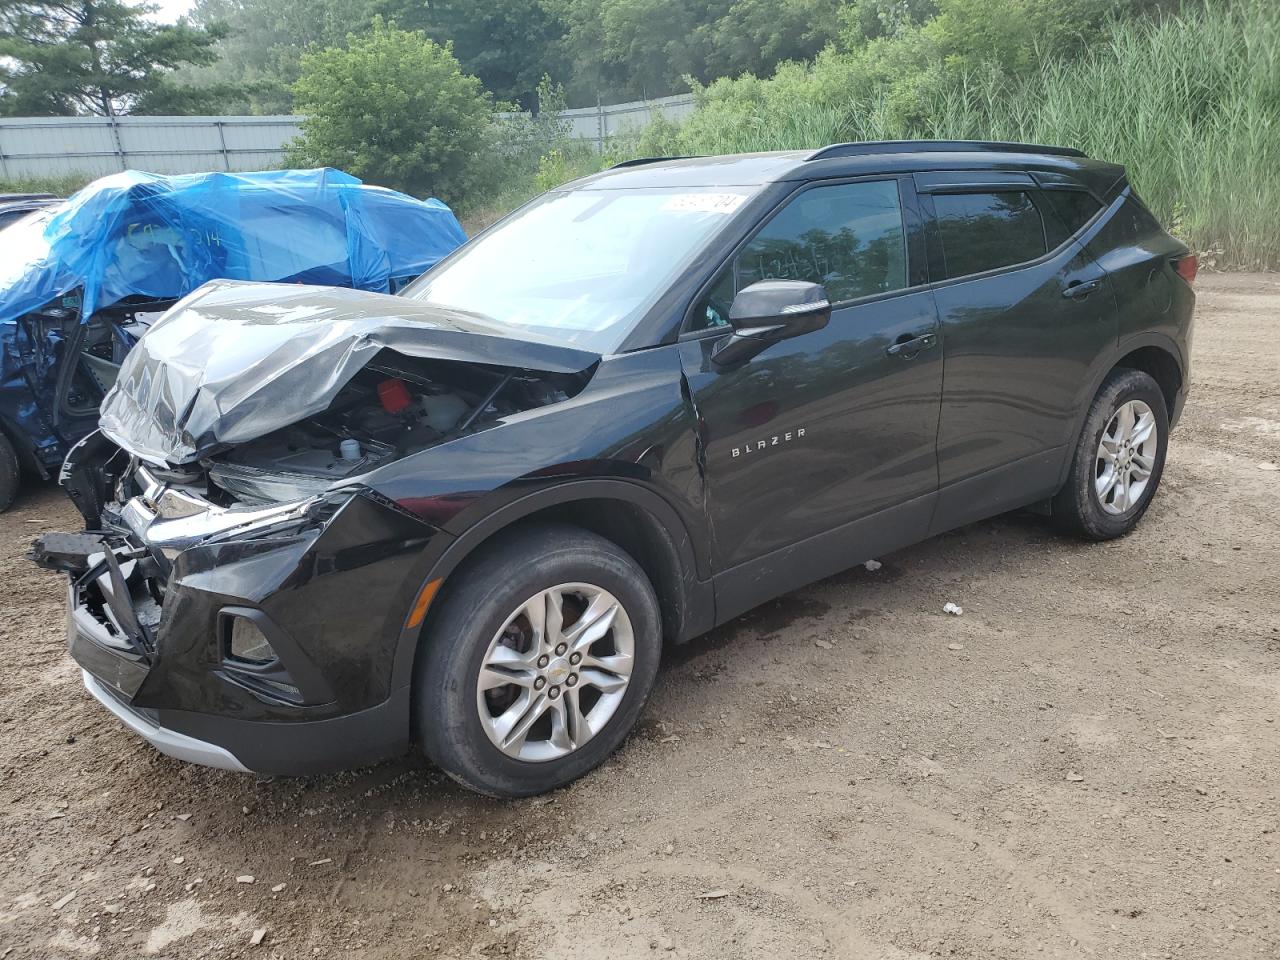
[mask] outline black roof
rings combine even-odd
[[[565,188],[615,189],[653,187],[762,186],[769,183],[872,174],[918,172],[928,170],[1032,170],[1063,174],[1083,183],[1102,196],[1125,174],[1121,166],[1087,158],[1081,151],[1072,148],[991,141],[878,141],[829,145],[821,149],[698,157],[634,159],[575,182]]]

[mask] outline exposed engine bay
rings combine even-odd
[[[567,400],[582,389],[590,373],[556,374],[438,360],[410,358],[385,350],[346,384],[326,411],[199,461],[207,475],[210,496],[224,495],[236,503],[257,504],[286,502],[318,494],[337,481],[368,472],[393,461],[485,427],[510,414]],[[185,470],[195,476],[190,464]]]
[[[327,410],[243,443],[226,444],[194,462],[158,464],[141,460],[95,432],[70,451],[60,480],[85,519],[86,531],[120,531],[170,557],[203,538],[308,513],[333,485],[449,441],[493,427],[510,415],[568,400],[584,389],[595,367],[575,373],[549,372],[432,358],[411,358],[384,349],[339,390]]]
[[[125,525],[136,533],[154,521],[185,519],[172,533],[185,539],[201,528],[234,525],[252,514],[319,498],[331,488],[405,458],[496,425],[518,413],[567,401],[581,392],[595,373],[602,356],[550,341],[514,339],[492,321],[396,297],[335,288],[214,281],[201,287],[158,319],[127,355],[101,407],[98,432],[85,440],[96,449],[71,451],[63,467],[64,484],[92,530],[114,501],[135,514]],[[105,461],[78,473],[77,463],[93,463],[101,455]],[[172,501],[159,510],[159,497]]]

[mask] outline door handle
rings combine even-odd
[[[886,353],[890,356],[900,356],[906,359],[913,359],[920,351],[936,346],[937,336],[933,332],[918,335],[904,334],[894,343],[886,348]]]
[[[1100,277],[1088,280],[1074,280],[1068,283],[1062,290],[1063,297],[1071,299],[1082,299],[1101,288],[1103,282]]]

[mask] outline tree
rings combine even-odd
[[[570,96],[576,102],[660,97],[685,90],[684,75],[707,80],[706,38],[699,28],[713,22],[730,8],[733,0],[548,0],[567,26],[564,46],[571,65]]]
[[[262,113],[287,113],[293,110],[291,86],[301,74],[301,57],[310,50],[345,46],[348,34],[363,34],[369,30],[378,0],[196,0],[188,19],[196,25],[226,24],[226,35],[217,45],[218,60],[209,66],[186,71],[184,78],[190,85],[229,84],[240,90],[239,103],[228,107]]]
[[[842,0],[737,0],[721,18],[701,29],[707,38],[708,73],[713,77],[770,72],[783,60],[810,60],[839,34]]]
[[[433,195],[457,203],[476,176],[474,159],[486,142],[493,111],[492,101],[477,78],[464,73],[448,46],[440,46],[420,32],[395,29],[376,18],[370,35],[349,38],[347,49],[332,48],[303,55],[300,79],[292,86],[297,107],[304,115],[301,137],[290,146],[288,161],[295,165],[330,165],[362,178],[420,196]]]
[[[846,26],[845,42],[847,46],[860,46],[863,42],[883,37],[893,37],[911,28],[919,26],[938,14],[938,0],[852,0],[839,13]]]
[[[568,91],[575,102],[663,96],[687,90],[686,77],[705,83],[722,76],[771,72],[781,61],[811,58],[839,34],[842,0],[544,0],[565,25],[564,47],[571,69]]]
[[[565,77],[566,65],[560,55],[560,41],[564,33],[563,22],[539,0],[433,0],[427,4],[419,0],[375,0],[378,12],[402,29],[420,30],[440,44],[450,43],[464,71],[480,78],[484,85],[498,100],[513,102],[525,110],[536,108],[536,88],[545,74],[558,79]]]
[[[130,6],[120,0],[0,0],[0,109],[11,115],[125,114],[153,95],[176,96],[169,81],[174,70],[183,65],[212,63],[216,56],[212,48],[226,30],[216,23],[202,29],[187,24],[159,25],[145,19],[158,8],[151,5]]]

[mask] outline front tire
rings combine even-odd
[[[655,680],[661,654],[661,618],[655,594],[644,572],[629,555],[608,540],[570,525],[549,524],[531,527],[485,545],[472,560],[452,574],[439,609],[432,609],[415,668],[414,732],[424,752],[449,775],[472,790],[497,797],[528,797],[563,786],[593,769],[619,746],[636,722]]]
[[[1091,405],[1079,438],[1066,484],[1051,503],[1054,523],[1063,530],[1097,542],[1129,534],[1145,514],[1160,484],[1166,455],[1169,430],[1167,407],[1161,389],[1151,376],[1141,371],[1121,368],[1109,374]]]

